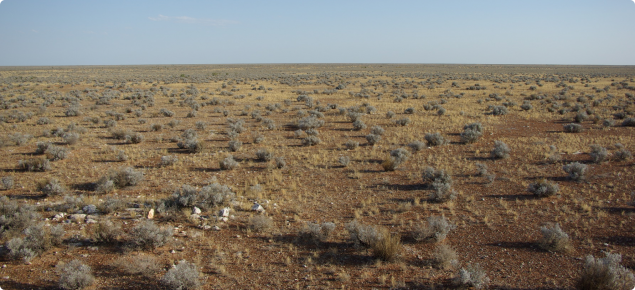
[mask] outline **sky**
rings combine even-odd
[[[635,65],[635,0],[437,0],[395,0],[389,1],[361,0],[287,0],[170,1],[158,0],[5,0],[0,2],[0,66],[105,65],[170,64],[329,63],[411,63]]]

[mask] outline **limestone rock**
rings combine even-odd
[[[154,209],[150,209],[150,210],[147,215],[147,219],[153,219],[154,217]]]
[[[226,207],[222,209],[221,209],[219,213],[219,216],[224,217],[228,217],[230,212],[230,208]]]

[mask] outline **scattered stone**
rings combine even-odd
[[[219,215],[219,216],[224,217],[228,217],[230,212],[230,208],[226,207],[222,209],[221,208]]]
[[[153,219],[154,217],[154,209],[150,209],[150,210],[147,215],[147,219]]]
[[[53,221],[58,221],[63,220],[66,216],[66,214],[64,213],[60,213],[56,214],[53,218]]]
[[[215,226],[212,228],[216,231],[220,231],[220,227],[216,226]]]
[[[191,214],[190,217],[190,219],[195,220],[201,219],[199,218],[201,217],[197,214]]]
[[[89,224],[94,224],[98,222],[94,219],[92,218],[86,218],[86,223]]]
[[[171,251],[169,252],[173,254],[177,252],[175,250],[171,250]]]
[[[97,207],[95,205],[91,204],[86,206],[82,209],[85,214],[93,214],[97,213]]]
[[[201,228],[205,230],[210,230],[212,227],[208,225],[205,225]]]
[[[84,222],[86,218],[86,214],[73,214],[71,215],[70,216],[70,220],[73,222],[79,223],[83,223]]]
[[[254,203],[254,205],[252,207],[252,211],[256,211],[260,213],[264,212],[265,211],[263,207],[259,204],[258,203]]]
[[[200,215],[202,211],[201,210],[201,209],[197,207],[193,207],[192,212],[192,214]]]

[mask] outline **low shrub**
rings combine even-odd
[[[274,158],[274,164],[276,168],[281,169],[285,167],[286,167],[286,162],[284,157],[282,156],[280,157],[278,157]]]
[[[443,216],[431,216],[427,219],[427,223],[422,224],[415,228],[415,239],[418,241],[439,242],[444,240],[450,231],[456,228],[456,226],[449,222],[449,220]]]
[[[354,141],[352,140],[348,140],[344,145],[345,148],[349,150],[353,150],[359,147],[359,142]]]
[[[590,154],[591,160],[594,163],[600,163],[604,162],[608,160],[609,154],[607,149],[601,146],[595,144],[590,146],[591,148]]]
[[[12,189],[14,186],[14,178],[11,176],[5,176],[0,179],[0,184],[2,185],[2,189],[7,190]]]
[[[271,218],[264,215],[256,215],[252,217],[251,217],[248,222],[248,228],[253,231],[256,232],[264,232],[262,233],[269,232],[273,227],[273,221]]]
[[[394,120],[394,123],[401,126],[405,126],[411,123],[411,120],[409,118],[405,117],[400,119]]]
[[[19,160],[18,165],[18,169],[20,170],[33,171],[46,171],[51,170],[51,168],[49,160],[44,158],[30,158],[32,159],[24,160]]]
[[[398,148],[398,149],[393,150],[390,152],[390,156],[385,160],[382,163],[382,167],[383,167],[385,171],[394,171],[397,167],[405,162],[409,157],[410,153],[406,150],[402,148]]]
[[[60,245],[62,241],[62,237],[64,233],[63,226],[47,226],[43,223],[32,225],[23,230],[24,237],[16,237],[8,241],[5,247],[9,250],[9,256],[14,259],[21,259],[27,263],[37,256],[54,246]]]
[[[138,184],[143,178],[143,173],[135,170],[131,167],[126,167],[116,170],[111,170],[104,176],[97,181],[96,186],[96,191],[102,193],[106,193],[110,192],[116,188],[124,188],[128,186],[134,186]]]
[[[372,247],[381,237],[379,230],[372,226],[359,223],[356,219],[351,222],[345,225],[345,227],[348,232],[353,243],[357,246]]]
[[[92,285],[94,282],[94,277],[92,274],[92,269],[78,260],[74,260],[70,262],[59,266],[59,272],[60,278],[58,283],[60,288],[64,289],[73,290],[82,289]]]
[[[308,221],[300,231],[300,236],[305,240],[311,241],[317,243],[326,241],[330,235],[334,230],[336,226],[333,222],[325,222],[321,224],[309,222]]]
[[[146,278],[154,278],[155,276],[161,269],[159,262],[155,257],[147,255],[138,255],[140,256],[127,257],[123,257],[116,261],[116,265],[120,268],[126,273],[132,275],[140,275]]]
[[[420,141],[416,140],[408,144],[408,146],[413,152],[417,152],[423,150],[425,147],[426,149],[426,144]]]
[[[586,179],[586,177],[587,165],[578,162],[574,162],[563,166],[563,170],[567,173],[569,174],[568,178],[574,181],[581,181]]]
[[[373,133],[366,135],[365,137],[367,141],[370,145],[374,145],[378,143],[381,139],[382,138],[381,135],[371,134]]]
[[[544,249],[548,251],[559,252],[567,252],[571,250],[571,243],[568,235],[561,229],[559,223],[553,224],[548,224],[539,228],[542,234],[542,238],[539,242],[539,246]]]
[[[117,242],[123,233],[122,228],[121,230],[121,225],[117,224],[112,221],[107,219],[103,219],[98,222],[93,229],[93,234],[92,236],[94,241],[101,243],[113,243]]]
[[[308,136],[302,140],[302,144],[305,146],[314,146],[320,144],[321,142],[320,138],[316,136]]]
[[[635,277],[628,269],[621,265],[620,265],[622,257],[620,254],[607,252],[605,258],[596,258],[591,255],[588,255],[585,260],[584,267],[575,287],[580,290],[632,290],[635,286]]]
[[[622,126],[629,127],[635,127],[635,118],[629,118],[625,119],[622,123]]]
[[[153,249],[162,246],[168,242],[173,235],[173,229],[168,227],[162,228],[158,226],[151,220],[145,220],[133,227],[130,233],[130,245],[141,248],[149,249]]]
[[[229,150],[233,152],[237,152],[242,146],[243,143],[241,141],[235,140],[230,140],[228,144]]]
[[[188,262],[182,259],[178,264],[174,266],[162,277],[160,281],[167,289],[180,290],[184,290],[197,289],[201,287],[201,283],[199,279],[200,273],[195,264]]]
[[[490,153],[491,158],[496,159],[502,159],[509,158],[510,149],[507,144],[503,143],[505,142],[499,141],[497,140],[492,151]]]
[[[436,146],[445,145],[449,143],[447,139],[446,139],[439,133],[427,133],[424,138],[425,139],[428,146]]]
[[[353,122],[353,126],[354,130],[359,131],[367,128],[366,124],[361,120],[357,120]]]
[[[403,249],[401,241],[399,235],[395,234],[391,234],[387,229],[382,229],[378,231],[379,233],[379,238],[373,243],[371,247],[373,252],[373,256],[382,260],[387,261],[393,261],[397,259],[400,255]]]
[[[69,149],[52,145],[51,145],[47,147],[47,149],[43,152],[46,156],[46,158],[52,161],[62,160],[67,158],[69,153]]]
[[[449,245],[445,244],[439,244],[435,249],[433,253],[433,260],[437,267],[441,269],[449,269],[457,267],[459,263],[458,260],[458,256],[454,248]]]
[[[256,158],[258,161],[267,162],[273,159],[274,157],[274,153],[265,148],[261,148],[256,151]]]
[[[385,128],[384,130],[381,126],[375,125],[376,126],[372,126],[370,132],[372,134],[379,135],[383,135],[385,132]]]
[[[178,161],[178,157],[174,155],[169,155],[171,156],[163,156],[161,157],[159,165],[162,166],[170,166],[176,164]]]
[[[220,169],[225,170],[232,170],[238,167],[239,166],[238,161],[237,163],[232,155],[230,155],[226,157],[226,158],[219,162]]]
[[[53,178],[48,178],[50,179],[46,179],[38,181],[36,186],[37,190],[43,193],[43,194],[47,196],[51,196],[63,194],[66,190],[65,188],[57,179]]]
[[[465,268],[461,268],[458,273],[453,280],[453,284],[459,287],[472,287],[475,289],[481,289],[485,288],[490,281],[486,274],[485,270],[478,264],[468,264]]]
[[[557,183],[551,183],[546,180],[546,179],[542,179],[538,181],[530,184],[527,189],[528,191],[538,197],[546,197],[555,195],[559,190],[559,187]]]
[[[563,126],[564,132],[571,133],[579,133],[583,131],[584,130],[582,125],[574,123],[570,123]]]
[[[342,166],[347,168],[350,163],[350,157],[346,156],[341,156],[340,158],[339,156],[338,163]]]

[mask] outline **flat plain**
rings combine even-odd
[[[165,275],[185,260],[195,266],[194,275],[170,279],[193,280],[191,287],[243,289],[438,289],[481,286],[460,278],[471,269],[484,274],[482,287],[493,289],[576,289],[588,255],[603,259],[607,253],[620,254],[625,268],[635,268],[635,208],[631,205],[635,168],[630,152],[635,149],[635,66],[416,65],[402,64],[275,64],[267,65],[205,65],[45,67],[0,67],[0,178],[2,244],[0,282],[2,289],[58,289],[66,265],[75,259],[90,267],[94,281],[87,289],[123,289],[176,288]],[[47,245],[28,243],[38,225]],[[156,225],[168,232],[141,232]],[[30,218],[18,224],[18,215],[28,213]],[[555,232],[556,244],[544,237]],[[433,221],[447,222],[435,229]]]

